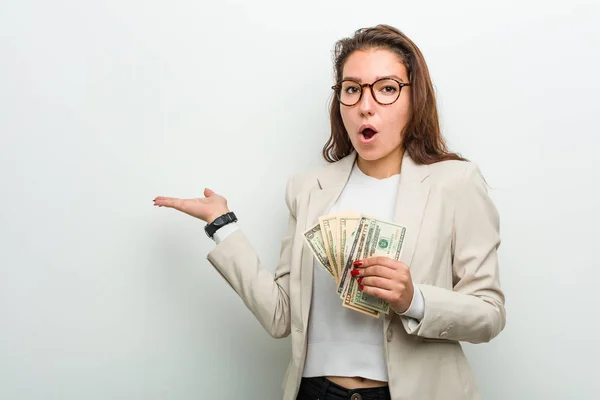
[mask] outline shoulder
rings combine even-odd
[[[286,192],[286,198],[289,204],[296,202],[298,198],[305,194],[309,193],[316,189],[320,189],[345,182],[347,179],[355,159],[355,154],[352,153],[347,156],[335,162],[321,164],[297,173],[293,174],[288,178]]]
[[[429,170],[430,178],[434,184],[442,186],[450,189],[459,190],[466,185],[483,183],[484,180],[478,165],[470,161],[449,160],[435,163],[428,166]]]
[[[442,161],[431,164],[428,166],[431,177],[437,181],[443,182],[444,181],[454,181],[464,179],[464,177],[470,174],[475,170],[478,169],[477,165],[469,161],[450,160],[446,161]]]
[[[306,170],[294,173],[288,177],[286,185],[286,202],[291,212],[295,214],[297,199],[301,193],[309,192],[312,189],[318,184],[317,178],[330,168],[332,164],[327,164],[310,168]]]
[[[487,182],[485,180],[478,165],[469,161],[445,161],[430,165],[430,179],[437,184],[444,199],[453,205],[454,210],[462,216],[467,216],[466,220],[475,216],[481,220],[492,221],[496,227],[499,223],[499,218],[498,211],[489,194]]]
[[[292,174],[288,178],[286,188],[286,192],[288,196],[296,197],[299,194],[303,192],[311,189],[317,182],[317,178],[322,175],[324,171],[327,171],[331,164],[328,164],[310,168],[306,170],[297,172]]]
[[[351,154],[335,162],[324,162],[319,165],[294,174],[288,178],[288,186],[292,187],[292,193],[296,195],[305,192],[309,192],[321,184],[336,184],[346,179],[351,170],[354,159],[354,154]]]

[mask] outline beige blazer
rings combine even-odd
[[[391,312],[384,317],[383,331],[391,399],[430,400],[477,399],[481,398],[460,341],[475,343],[488,342],[502,331],[505,325],[504,295],[499,282],[497,251],[500,242],[498,213],[487,193],[486,186],[477,166],[470,162],[446,161],[428,165],[418,165],[406,154],[403,161],[394,220],[407,227],[401,261],[410,266],[412,278],[422,291],[425,304],[424,317],[420,322]],[[319,221],[318,217],[327,213],[342,192],[356,158],[356,151],[341,160],[290,178],[286,188],[286,202],[289,209],[289,223],[281,247],[280,260],[273,275],[261,265],[259,256],[242,231],[237,230],[216,246],[207,256],[209,261],[237,293],[262,325],[274,337],[279,338],[291,335],[292,356],[283,383],[285,400],[295,400],[303,372],[307,346],[307,331],[313,284],[313,255],[303,239],[303,232]]]

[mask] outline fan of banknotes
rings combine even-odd
[[[381,220],[371,216],[362,214],[352,211],[348,211],[319,217],[319,222],[304,233],[305,239],[316,258],[337,283],[337,292],[341,299],[343,306],[376,318],[382,313],[388,314],[390,305],[376,296],[368,295],[359,289],[359,285],[356,278],[351,275],[354,261],[377,256],[386,256],[396,260],[400,258],[406,231],[405,227],[394,222]]]

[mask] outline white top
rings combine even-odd
[[[303,377],[326,376],[357,376],[382,381],[388,381],[387,369],[384,350],[383,316],[377,319],[343,307],[336,291],[337,287],[336,282],[314,257],[314,275],[311,308],[308,325],[308,345],[305,365],[303,373]],[[339,198],[327,214],[350,211],[372,215],[385,220],[393,220],[400,174],[383,179],[378,179],[365,175],[355,163],[348,181]],[[424,301],[420,291],[416,285],[411,305],[404,315],[417,319],[423,318],[424,310]],[[233,223],[220,228],[214,236],[217,244],[232,232],[238,229],[237,224]]]

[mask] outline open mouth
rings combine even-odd
[[[365,126],[360,128],[360,135],[362,135],[365,140],[369,140],[373,138],[377,133],[377,131],[371,126]]]
[[[377,133],[376,131],[370,128],[365,128],[361,133],[366,139],[370,139],[371,138]]]

